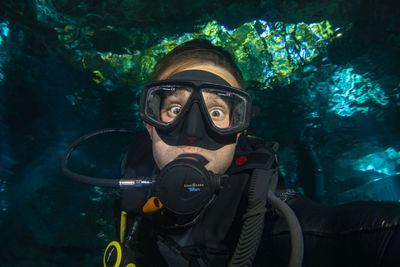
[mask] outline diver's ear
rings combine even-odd
[[[150,137],[152,140],[152,136],[154,127],[145,122],[143,122],[146,127]]]

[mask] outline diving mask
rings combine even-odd
[[[251,99],[249,95],[242,90],[232,87],[224,80],[218,76],[212,73],[200,70],[188,70],[179,73],[173,76],[169,79],[150,83],[144,86],[140,98],[140,115],[143,120],[149,124],[155,127],[161,138],[169,145],[192,145],[214,150],[219,148],[225,145],[236,141],[236,134],[244,130],[249,126],[251,115]],[[196,138],[196,142],[188,141]]]

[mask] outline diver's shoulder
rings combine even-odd
[[[258,136],[246,133],[241,135],[240,136],[238,140],[236,151],[238,153],[242,153],[255,151],[266,150],[271,151],[275,153],[278,151],[279,147],[279,143],[272,141],[266,141],[262,138]]]

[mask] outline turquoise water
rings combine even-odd
[[[92,130],[108,127],[144,129],[137,112],[136,95],[157,60],[176,45],[192,38],[206,38],[234,54],[246,80],[246,86],[259,110],[251,125],[263,139],[278,141],[281,146],[279,154],[280,168],[288,185],[319,202],[335,204],[358,200],[400,201],[400,62],[400,15],[395,1],[379,2],[343,1],[284,1],[224,1],[214,4],[209,1],[198,1],[188,6],[179,1],[133,1],[85,2],[36,0],[5,3],[0,13],[0,223],[3,243],[9,244],[0,254],[5,266],[96,266],[107,243],[115,238],[112,212],[114,191],[78,184],[66,179],[60,172],[60,159],[67,146],[77,137]],[[129,137],[111,136],[88,143],[73,155],[71,165],[87,174],[118,178],[120,160],[129,142]]]

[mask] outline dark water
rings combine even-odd
[[[317,201],[333,204],[366,199],[400,201],[400,10],[396,1],[299,1],[221,1],[215,4],[210,1],[198,1],[189,5],[179,1],[65,1],[61,3],[46,1],[18,1],[1,4],[0,16],[0,238],[4,245],[0,253],[1,266],[97,266],[107,243],[116,238],[112,216],[114,191],[78,184],[66,179],[60,172],[60,159],[67,146],[77,137],[95,129],[114,127],[142,129],[135,103],[136,94],[145,79],[151,62],[157,60],[157,52],[165,53],[165,46],[176,44],[201,32],[210,31],[208,38],[218,43],[233,38],[241,41],[238,48],[226,41],[227,49],[239,49],[239,64],[248,80],[248,89],[260,111],[252,123],[258,134],[267,140],[277,140],[281,145],[279,159],[287,184]],[[70,165],[90,175],[118,177],[120,159],[129,142],[129,137],[111,136],[94,140],[76,151]],[[289,54],[290,62],[273,65],[276,54],[270,52],[280,45],[261,48],[257,45],[268,37],[262,37],[267,24],[276,36],[289,36],[282,29],[321,22],[328,20],[333,32],[323,45],[305,34],[297,52],[304,59],[296,61],[296,53]],[[279,81],[280,71],[289,64],[293,69]],[[98,69],[105,78],[98,83],[93,80],[102,78],[92,71]],[[246,35],[254,28],[259,35]],[[107,62],[107,53],[113,54]],[[119,63],[111,68],[112,62]]]

